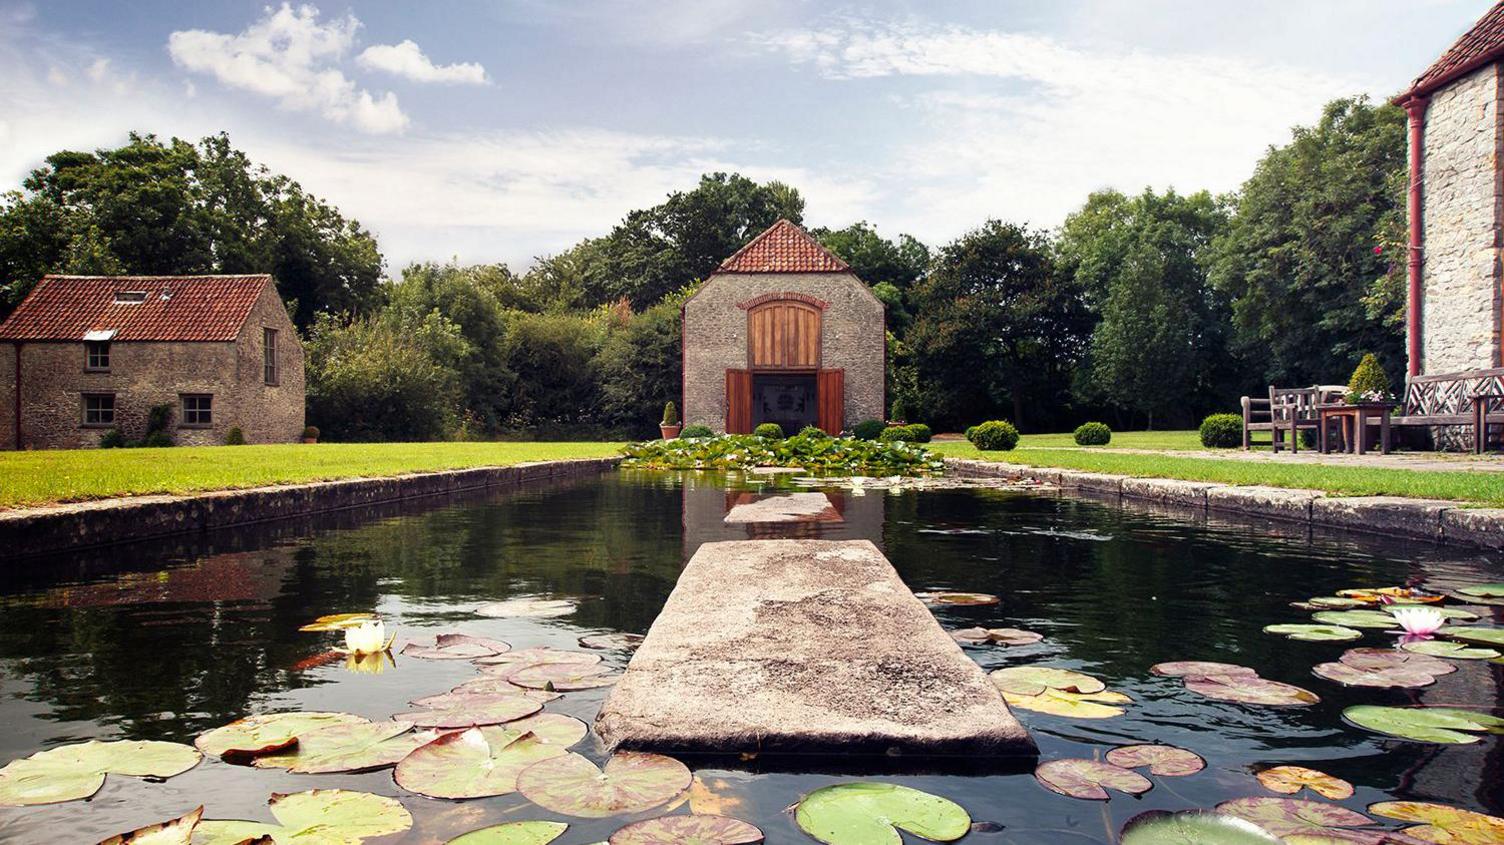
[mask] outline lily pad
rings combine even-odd
[[[642,642],[644,638],[641,634],[619,632],[583,636],[579,638],[579,645],[585,648],[605,650],[628,651],[635,650]]]
[[[1504,583],[1494,583],[1492,584],[1478,584],[1457,588],[1456,592],[1471,597],[1504,598]]]
[[[1329,625],[1297,623],[1267,625],[1262,629],[1266,633],[1282,635],[1290,639],[1305,641],[1349,641],[1361,638],[1362,632],[1353,628],[1335,624]],[[1388,618],[1393,622],[1392,616]]]
[[[267,836],[277,845],[355,845],[365,840],[405,831],[412,826],[412,816],[397,800],[368,793],[338,789],[315,789],[291,794],[273,794],[269,802],[270,812],[279,824],[237,820],[229,821],[211,820],[201,821],[195,833],[196,845],[236,845]]]
[[[1257,778],[1263,786],[1271,791],[1291,795],[1299,793],[1303,788],[1308,788],[1320,795],[1331,800],[1344,800],[1354,795],[1354,788],[1351,783],[1320,771],[1300,766],[1290,765],[1279,765],[1257,772]]]
[[[526,768],[540,761],[568,754],[564,746],[548,742],[531,733],[522,733],[495,726],[446,734],[414,751],[397,764],[393,779],[404,789],[434,798],[464,799],[508,794],[517,790],[518,775]]]
[[[1466,622],[1476,621],[1480,618],[1478,614],[1461,608],[1433,606],[1426,608],[1438,614],[1444,619]],[[1405,610],[1414,606],[1400,604],[1385,606],[1384,611],[1393,615],[1395,612]]]
[[[603,769],[599,769],[585,757],[571,753],[541,761],[525,769],[517,779],[518,790],[531,802],[550,811],[579,817],[598,818],[619,814],[641,812],[666,803],[688,789],[692,781],[690,770],[682,763],[667,756],[640,752],[620,752],[610,758]]]
[[[413,731],[413,723],[403,722],[339,724],[300,734],[295,745],[290,749],[253,758],[252,764],[259,768],[285,768],[294,773],[307,774],[366,771],[394,766],[415,749],[437,738],[438,734],[432,731]]]
[[[199,807],[179,818],[143,827],[125,834],[120,834],[101,841],[98,845],[190,845],[195,830],[204,812],[204,806]]]
[[[544,704],[562,697],[561,693],[551,691],[522,688],[512,684],[504,678],[487,676],[471,680],[454,687],[450,692],[456,694],[472,695],[477,694],[496,694],[519,695]],[[424,698],[415,701],[428,700]]]
[[[1033,774],[1041,784],[1052,791],[1065,796],[1085,800],[1109,800],[1108,788],[1132,795],[1142,794],[1152,788],[1152,783],[1140,774],[1113,764],[1089,759],[1063,759],[1041,763]]]
[[[0,806],[26,806],[57,803],[88,798],[102,787],[108,774],[161,778],[178,775],[196,766],[202,758],[199,752],[190,746],[163,741],[86,741],[57,747],[38,752],[29,757],[12,761],[0,770]]]
[[[478,702],[489,703],[491,699],[502,697],[511,697],[525,702],[544,703],[527,695],[526,691],[506,681],[498,679],[476,679],[488,681],[499,680],[495,691],[482,691],[472,688],[458,688],[445,693],[436,694],[410,700],[412,706],[426,710],[442,710],[471,705]]]
[[[1441,602],[1444,597],[1440,595],[1413,588],[1397,586],[1393,587],[1345,589],[1338,591],[1337,596],[1342,597],[1353,598],[1368,604],[1379,604],[1387,601],[1397,603],[1423,603],[1428,604]]]
[[[1244,819],[1255,824],[1272,834],[1283,837],[1295,835],[1323,833],[1329,829],[1358,827],[1371,824],[1372,820],[1361,814],[1338,805],[1301,799],[1258,797],[1248,797],[1223,802],[1216,807],[1218,812]]]
[[[586,665],[600,663],[602,659],[601,655],[594,653],[556,649],[548,647],[534,647],[477,659],[473,662],[482,668],[483,673],[496,677],[505,677],[508,673],[517,671],[526,666],[557,663],[569,663]]]
[[[1205,760],[1193,752],[1176,746],[1161,744],[1138,744],[1115,748],[1107,752],[1105,758],[1108,763],[1127,769],[1135,769],[1148,766],[1151,774],[1172,777],[1193,775],[1205,768]]]
[[[1475,644],[1504,647],[1504,628],[1462,627],[1447,627],[1439,630],[1438,634],[1452,639]]]
[[[968,592],[927,591],[914,593],[915,597],[927,604],[958,606],[976,606],[995,605],[1000,603],[999,597],[991,594]]]
[[[506,677],[509,682],[519,687],[555,691],[572,691],[609,686],[615,682],[616,676],[606,674],[610,668],[599,664],[548,663],[528,666]]]
[[[1401,644],[1403,651],[1432,656],[1455,659],[1477,659],[1490,660],[1500,657],[1503,653],[1491,648],[1470,647],[1462,643],[1440,640],[1420,640]]]
[[[1469,744],[1479,741],[1481,733],[1504,733],[1504,719],[1485,714],[1458,708],[1391,707],[1367,705],[1360,705],[1346,708],[1342,715],[1349,722],[1372,731],[1414,741],[1450,744]]]
[[[950,800],[901,785],[889,783],[857,782],[824,787],[808,794],[798,804],[794,818],[801,830],[826,845],[901,845],[900,829],[929,841],[948,842],[960,839],[971,830],[971,818],[964,808]]]
[[[1186,689],[1214,699],[1246,704],[1272,706],[1309,706],[1320,702],[1320,698],[1316,694],[1297,686],[1258,677],[1240,676],[1203,676],[1185,678]]]
[[[1361,669],[1369,670],[1410,669],[1437,676],[1448,674],[1456,671],[1456,666],[1441,660],[1421,654],[1389,648],[1354,648],[1346,651],[1339,659],[1342,663]]]
[[[1363,606],[1366,603],[1356,598],[1340,596],[1322,596],[1308,599],[1308,603],[1324,609],[1349,609]]]
[[[1156,664],[1150,668],[1150,673],[1161,676],[1178,677],[1217,675],[1232,676],[1257,676],[1256,670],[1241,665],[1207,661],[1177,661]]]
[[[995,670],[989,674],[991,681],[1003,692],[1019,695],[1038,695],[1048,689],[1079,694],[1095,694],[1105,690],[1106,686],[1101,680],[1079,672],[1051,667],[1028,665]]]
[[[1458,845],[1496,845],[1504,840],[1504,819],[1459,808],[1425,802],[1391,801],[1373,804],[1367,809],[1376,815],[1420,824],[1402,829],[1404,833],[1425,841]]]
[[[952,631],[950,636],[958,642],[965,644],[980,645],[987,644],[1007,646],[1018,646],[1034,644],[1043,640],[1043,635],[1035,632],[1014,628],[990,628],[976,627]]]
[[[1039,694],[1030,696],[1003,692],[1004,701],[1013,708],[1072,718],[1087,719],[1101,719],[1119,716],[1125,712],[1123,708],[1114,705],[1130,703],[1132,699],[1125,694],[1113,691],[1085,694],[1063,692],[1058,690],[1048,689]]]
[[[1435,682],[1436,675],[1418,668],[1399,666],[1388,668],[1362,669],[1344,662],[1328,662],[1316,665],[1312,670],[1314,675],[1348,686],[1354,686],[1388,688],[1417,688],[1427,686]]]
[[[345,613],[321,616],[311,623],[300,627],[299,631],[311,632],[343,630],[347,628],[359,627],[364,623],[377,621],[378,617],[372,613]]]
[[[576,607],[574,602],[566,600],[529,598],[519,598],[487,604],[477,609],[477,613],[482,616],[496,618],[520,617],[525,618],[547,618],[563,616],[573,613]]]
[[[672,815],[636,822],[623,827],[611,835],[608,845],[751,845],[765,841],[758,827],[737,819],[716,815]]]
[[[533,714],[542,709],[542,703],[523,696],[508,694],[484,694],[462,695],[450,693],[438,707],[400,714],[392,718],[399,720],[411,722],[421,727],[456,729],[499,724],[516,720]]]
[[[445,845],[546,845],[561,836],[568,828],[567,823],[548,821],[521,821],[500,824],[470,832],[449,840]]]
[[[1399,622],[1387,611],[1379,610],[1360,609],[1340,611],[1323,611],[1312,614],[1312,619],[1317,623],[1348,628],[1361,628],[1390,629],[1399,627]]]
[[[282,712],[250,716],[201,734],[195,740],[195,746],[206,755],[224,757],[248,757],[280,750],[292,746],[300,734],[339,724],[364,723],[368,721],[352,714],[335,712]]]
[[[436,636],[434,645],[430,646],[408,643],[400,653],[405,656],[426,659],[470,660],[482,657],[488,657],[510,651],[510,644],[501,641],[459,633],[442,633]]]
[[[1151,811],[1132,817],[1121,832],[1120,845],[1279,845],[1283,841],[1253,823],[1235,816],[1203,811],[1191,811],[1172,813],[1164,811]]]

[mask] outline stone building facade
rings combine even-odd
[[[296,442],[304,430],[305,387],[302,347],[270,275],[195,277],[46,277],[0,327],[0,448],[80,448],[94,446],[114,428],[133,441],[145,436],[152,406],[168,405],[172,410],[168,431],[179,445],[222,445],[230,428],[239,427],[248,443]]]
[[[782,219],[728,259],[683,306],[683,362],[682,413],[685,424],[703,424],[718,432],[746,433],[762,422],[778,422],[789,434],[809,423],[836,434],[866,419],[884,419],[886,351],[885,307],[847,265],[797,226]]]

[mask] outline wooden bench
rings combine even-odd
[[[1483,452],[1487,444],[1489,425],[1504,425],[1504,398],[1504,368],[1494,368],[1416,376],[1408,378],[1401,413],[1391,418],[1391,425],[1409,427],[1462,427],[1471,430],[1473,451]],[[1477,414],[1480,403],[1483,417],[1480,421]]]
[[[1315,386],[1303,388],[1282,388],[1270,385],[1267,398],[1245,396],[1241,398],[1243,417],[1243,447],[1246,451],[1256,444],[1252,436],[1254,432],[1269,431],[1271,436],[1269,443],[1276,453],[1288,445],[1292,452],[1298,452],[1301,430],[1317,431],[1319,425],[1316,405],[1337,400],[1345,388],[1338,386]]]

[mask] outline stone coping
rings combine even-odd
[[[0,512],[0,559],[27,557],[176,534],[195,532],[318,513],[541,480],[601,473],[616,467],[619,457],[534,462],[369,478],[355,478],[179,495],[151,495],[62,504]]]
[[[1466,503],[1388,496],[1332,496],[1323,491],[1247,485],[1233,485],[1173,479],[1112,475],[1027,465],[953,458],[945,460],[947,470],[961,477],[995,477],[1037,480],[1099,496],[1117,497],[1149,501],[1188,513],[1224,513],[1464,546],[1504,550],[1504,508],[1472,507]]]

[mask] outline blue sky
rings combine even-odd
[[[0,184],[9,189],[54,149],[117,145],[131,129],[193,139],[223,129],[253,158],[296,179],[377,233],[393,273],[410,260],[506,261],[521,270],[535,256],[559,250],[717,169],[790,182],[807,196],[806,224],[840,226],[865,218],[891,237],[903,231],[939,244],[993,216],[1053,228],[1097,187],[1233,190],[1268,145],[1286,141],[1291,125],[1312,123],[1327,99],[1361,93],[1383,98],[1400,90],[1491,5],[1485,0],[1079,0],[835,3],[794,0],[503,0],[427,3],[34,2],[0,1]]]

